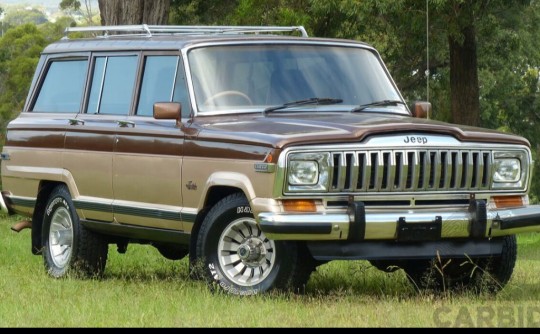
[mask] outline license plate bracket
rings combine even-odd
[[[407,223],[405,217],[400,217],[398,221],[397,228],[397,240],[405,242],[424,241],[435,241],[441,239],[442,229],[442,217],[437,215],[432,222],[425,222],[419,223],[415,222]]]

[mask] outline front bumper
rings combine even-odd
[[[447,238],[473,238],[477,239],[509,235],[526,232],[540,231],[540,205],[506,209],[488,210],[484,201],[472,200],[467,209],[440,208],[434,209],[409,209],[394,210],[388,209],[376,211],[366,209],[362,202],[352,202],[345,213],[285,213],[263,212],[258,215],[259,224],[268,238],[275,240],[308,240],[312,241],[339,240],[359,241],[364,240],[432,241]]]

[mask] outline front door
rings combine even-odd
[[[175,120],[158,120],[153,118],[153,103],[158,102],[181,102],[184,113],[189,114],[189,106],[182,62],[179,53],[144,54],[142,59],[143,63],[142,77],[136,106],[134,112],[118,130],[115,145],[113,163],[114,218],[118,223],[162,229],[185,230],[180,215],[182,202],[181,174],[184,134]]]

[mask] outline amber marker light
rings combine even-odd
[[[525,205],[523,201],[523,197],[521,196],[497,196],[493,198],[496,208],[500,208],[521,207]]]
[[[314,201],[310,200],[283,200],[283,205],[286,211],[293,212],[316,212],[316,205]]]
[[[269,151],[263,160],[263,162],[268,163],[272,163],[274,159],[273,158],[273,154],[270,150],[270,153]]]

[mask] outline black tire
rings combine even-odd
[[[438,292],[445,291],[471,291],[477,293],[487,292],[490,293],[495,293],[501,290],[509,281],[512,275],[517,257],[517,243],[515,235],[503,237],[503,244],[502,251],[500,255],[487,258],[458,258],[423,260],[413,260],[409,261],[404,265],[404,269],[410,282],[419,290],[429,290]]]
[[[484,264],[485,272],[477,283],[480,291],[486,291],[491,293],[495,293],[503,289],[511,279],[517,259],[517,239],[515,235],[503,237],[503,249],[500,256],[490,258],[485,260]]]
[[[276,290],[302,292],[315,266],[304,245],[295,242],[275,241],[267,239],[256,223],[248,202],[242,194],[233,194],[226,197],[216,204],[209,212],[202,223],[196,244],[196,263],[194,267],[209,284],[212,291],[223,291],[236,295],[251,295]]]
[[[72,275],[83,277],[92,277],[101,275],[104,271],[108,253],[108,244],[104,237],[85,228],[80,222],[71,198],[69,191],[65,185],[59,185],[52,191],[45,207],[42,232],[43,257],[45,268],[49,275],[56,278],[60,278]]]

